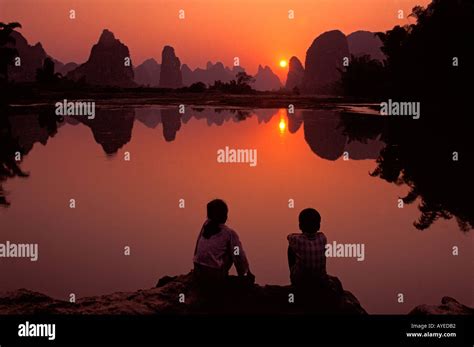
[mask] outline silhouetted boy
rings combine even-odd
[[[314,208],[308,208],[301,211],[299,215],[299,227],[302,233],[288,235],[289,246],[288,249],[288,260],[290,271],[290,278],[293,286],[302,288],[321,287],[324,283],[327,277],[326,270],[326,263],[325,248],[327,241],[325,235],[321,232],[319,232],[321,219],[320,215]]]

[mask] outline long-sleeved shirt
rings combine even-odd
[[[237,233],[226,225],[221,223],[220,230],[221,231],[207,239],[202,236],[204,227],[202,228],[197,240],[193,262],[210,268],[222,270],[227,274],[230,269],[233,263],[234,264],[239,275],[245,275],[249,270],[249,265],[243,248]]]

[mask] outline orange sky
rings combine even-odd
[[[411,18],[397,19],[397,10],[402,9],[407,15],[415,4],[426,5],[430,0],[229,0],[194,0],[190,1],[150,0],[0,0],[0,22],[18,21],[24,26],[21,31],[31,44],[40,41],[48,54],[64,62],[74,61],[80,63],[87,60],[92,45],[97,41],[102,29],[107,28],[129,47],[134,65],[138,65],[145,59],[153,57],[160,63],[162,47],[166,44],[172,45],[181,61],[192,68],[205,66],[207,61],[221,61],[230,67],[233,63],[233,58],[239,56],[241,65],[252,74],[256,72],[258,64],[267,65],[284,80],[288,71],[278,66],[279,59],[287,59],[296,54],[304,64],[305,52],[315,38],[326,30],[339,29],[348,34],[357,30],[379,31],[389,29],[395,25],[413,22]],[[76,10],[76,20],[69,19],[69,9]],[[180,9],[185,10],[185,20],[180,20],[177,14]],[[295,19],[288,19],[288,10],[294,10]]]

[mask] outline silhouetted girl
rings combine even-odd
[[[253,276],[250,271],[248,261],[237,233],[226,225],[228,213],[228,208],[225,202],[219,199],[211,200],[207,205],[207,219],[202,228],[197,241],[193,260],[196,277],[200,280],[209,282],[223,281],[228,275],[228,273],[233,264],[235,265],[238,275],[243,276],[247,275],[253,279]]]

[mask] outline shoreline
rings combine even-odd
[[[229,94],[217,92],[206,92],[200,93],[184,92],[154,88],[137,88],[125,89],[103,88],[79,89],[54,89],[50,90],[18,85],[6,91],[7,95],[3,100],[8,104],[18,106],[26,106],[41,103],[55,103],[64,99],[75,100],[85,100],[89,99],[105,101],[110,105],[122,106],[143,105],[181,105],[212,107],[229,106],[240,108],[286,108],[290,105],[294,105],[295,109],[322,109],[333,108],[338,105],[344,104],[365,105],[372,105],[379,104],[380,100],[361,99],[338,96],[304,95],[298,95],[280,92],[257,92],[250,94]]]

